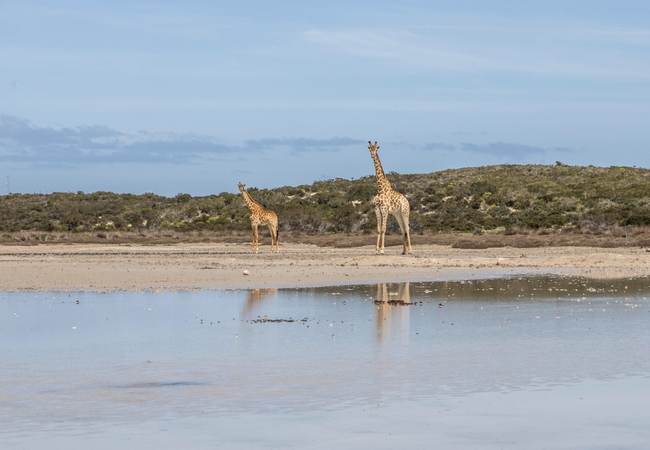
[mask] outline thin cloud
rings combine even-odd
[[[317,139],[299,138],[277,139],[271,139],[251,140],[246,142],[245,148],[257,150],[263,150],[272,148],[283,147],[289,148],[291,151],[300,153],[307,152],[325,152],[338,151],[343,147],[355,145],[363,145],[366,141],[344,137],[335,137],[330,139]]]
[[[470,152],[495,155],[493,156],[517,157],[525,155],[544,154],[547,152],[544,148],[514,143],[497,142],[484,145],[479,145],[468,143],[461,143],[460,147],[463,151]]]
[[[495,62],[483,57],[474,55],[468,52],[446,49],[437,41],[424,36],[418,36],[408,32],[385,31],[381,33],[371,30],[332,31],[328,30],[311,30],[304,33],[304,37],[307,41],[333,50],[364,58],[386,60],[401,65],[406,64],[413,67],[441,70],[470,70],[478,67],[483,68],[497,68]]]
[[[190,134],[180,135],[172,134],[164,135],[138,134],[128,134],[103,126],[59,127],[61,128],[36,126],[28,120],[6,115],[0,115],[0,161],[25,162],[41,165],[105,163],[110,162],[188,163],[202,155],[234,152],[240,150],[235,148],[215,142],[212,138]]]
[[[239,146],[222,144],[215,137],[190,133],[182,134],[157,134],[144,131],[133,134],[124,133],[101,125],[76,127],[44,127],[35,125],[28,120],[6,115],[0,115],[0,161],[29,163],[41,166],[110,163],[155,163],[188,164],[214,159],[227,154],[244,154],[284,148],[296,153],[331,151],[338,151],[343,147],[363,144],[363,141],[345,137],[336,137],[329,139],[319,139],[297,138],[250,140]]]
[[[451,152],[456,151],[461,151],[514,159],[536,155],[546,155],[551,152],[564,153],[569,153],[574,151],[565,147],[545,148],[517,143],[498,142],[485,144],[463,143],[458,145],[447,143],[434,142],[421,146],[421,150],[443,150]]]
[[[71,128],[36,127],[29,121],[15,117],[6,115],[0,115],[0,138],[6,146],[12,143],[26,147],[33,148],[37,148],[44,145],[53,146],[59,146],[82,145],[86,147],[96,147],[101,146],[101,142],[93,142],[94,139],[99,140],[113,139],[123,134],[102,126],[98,126]]]
[[[392,30],[356,29],[350,30],[312,29],[303,33],[302,38],[310,44],[334,53],[385,62],[401,70],[408,68],[415,70],[458,72],[508,72],[560,76],[583,77],[646,78],[650,66],[641,56],[646,51],[648,31],[644,29],[625,34],[613,29],[575,31],[574,27],[537,27],[533,30],[504,22],[503,27],[495,28],[486,34],[486,27],[480,26],[462,31],[462,38],[473,37],[473,41],[460,38],[459,29],[433,29],[428,32],[415,33],[404,30]],[[612,40],[620,44],[613,47]]]
[[[422,146],[422,150],[436,150],[440,149],[450,151],[456,150],[456,146],[452,144],[439,143],[435,142],[437,143],[432,143],[426,144]]]
[[[543,155],[551,151],[566,153],[571,151],[570,149],[558,147],[557,148],[549,149],[517,143],[496,142],[483,145],[479,145],[470,143],[461,143],[460,147],[463,151],[494,155],[495,156],[514,158],[523,156],[538,155]]]

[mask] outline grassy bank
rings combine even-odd
[[[627,246],[650,247],[650,227],[636,227],[620,228],[616,227],[603,231],[595,231],[573,229],[569,232],[558,230],[517,230],[520,232],[505,234],[502,229],[487,233],[437,232],[422,231],[412,235],[412,245],[425,244],[450,245],[455,248],[464,249],[475,249],[501,247],[526,248],[560,246],[622,247]],[[107,232],[103,231],[78,233],[62,232],[39,232],[25,231],[0,234],[0,245],[38,245],[83,243],[104,244],[143,244],[148,245],[186,243],[230,243],[249,244],[251,240],[251,230],[230,232],[212,231],[194,231],[178,232],[171,230],[141,230],[136,232],[112,231]],[[376,235],[372,233],[309,233],[293,231],[280,234],[280,244],[293,243],[312,244],[317,246],[345,248],[375,244]],[[401,238],[396,232],[386,237],[386,246],[401,246]],[[260,233],[262,249],[271,242],[267,230]]]
[[[644,245],[650,220],[650,170],[625,167],[600,168],[558,165],[551,166],[535,165],[503,165],[449,170],[427,174],[388,174],[394,189],[406,194],[411,206],[411,226],[415,242],[444,243],[464,246],[491,245],[536,246],[554,242],[560,245],[625,245],[626,233],[628,245]],[[172,242],[205,240],[246,242],[249,236],[248,213],[240,194],[228,193],[199,197],[182,194],[170,198],[151,194],[138,195],[104,192],[78,193],[14,194],[0,197],[0,242]],[[280,232],[285,242],[292,239],[324,245],[358,245],[371,242],[377,224],[371,199],[376,193],[375,176],[369,176],[356,180],[334,179],[301,186],[259,190],[252,188],[248,192],[263,205],[276,211],[280,220]],[[391,218],[388,231],[397,232],[397,223]]]

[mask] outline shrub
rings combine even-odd
[[[394,173],[388,175],[393,187],[408,197],[411,207],[411,231],[453,231],[472,232],[477,229],[489,231],[497,228],[538,230],[551,228],[585,230],[593,233],[619,226],[650,226],[650,170],[624,167],[600,168],[596,167],[524,165],[501,165],[450,170],[427,174],[402,175]],[[223,192],[217,195],[198,197],[182,194],[169,198],[149,193],[139,195],[104,192],[78,193],[14,194],[0,197],[0,230],[5,232],[30,231],[52,232],[59,231],[93,230],[97,232],[112,230],[142,230],[171,229],[182,231],[205,230],[243,230],[249,228],[248,211],[240,194]],[[376,220],[372,198],[376,193],[376,181],[374,175],[356,180],[333,179],[295,187],[286,186],[276,189],[250,189],[251,196],[278,214],[281,230],[316,233],[326,231],[375,231]],[[388,222],[389,232],[399,232],[398,224],[391,218]]]

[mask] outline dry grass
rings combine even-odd
[[[69,244],[83,243],[102,244],[149,244],[153,245],[160,244],[215,242],[226,242],[239,243],[250,242],[250,233],[238,231],[224,232],[209,232],[199,231],[179,232],[168,230],[145,230],[134,232],[118,231],[82,232],[78,233],[62,232],[42,232],[24,231],[12,233],[3,233],[0,237],[0,244],[5,245]]]
[[[518,229],[498,230],[492,233],[447,233],[424,232],[412,234],[411,240],[413,245],[429,244],[450,246],[460,249],[478,249],[502,247],[528,248],[562,246],[583,246],[608,248],[629,246],[644,247],[650,246],[650,227],[614,227],[607,230],[569,229],[532,230]],[[108,231],[75,233],[65,232],[39,232],[25,231],[13,233],[1,233],[0,238],[0,245],[24,245],[90,243],[95,244],[141,244],[148,245],[186,243],[231,243],[248,244],[251,240],[251,231],[197,231],[179,232],[168,230],[147,230],[138,232]],[[311,244],[323,247],[347,248],[376,244],[376,233],[320,233],[286,232],[280,234],[280,243],[294,243]],[[386,237],[386,246],[402,246],[401,236],[389,233]],[[260,245],[271,244],[267,232],[260,230]]]

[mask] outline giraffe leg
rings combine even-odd
[[[403,240],[403,250],[402,254],[406,254],[407,248],[407,234],[405,230],[405,225],[403,216],[399,213],[398,212],[395,216],[399,226]]]
[[[381,209],[378,207],[376,207],[377,232],[376,255],[377,254],[379,254],[380,245],[381,231],[381,226],[382,220]]]
[[[381,238],[381,247],[380,254],[384,254],[385,248],[385,241],[386,227],[388,215],[388,209],[386,208],[387,209],[382,209],[382,217]]]
[[[408,246],[408,254],[412,254],[412,250],[410,236],[409,214],[408,210],[403,213],[403,214],[405,236],[406,243],[404,244]]]
[[[406,226],[407,241],[408,247],[408,254],[412,254],[412,249],[410,237],[410,231],[409,226],[407,221]]]
[[[274,251],[275,241],[275,231],[274,227],[269,224],[269,230],[271,237],[271,253],[275,252]]]
[[[275,252],[274,251],[275,236],[275,232],[274,228],[270,222],[268,225],[268,226],[271,237],[271,253]]]
[[[253,228],[253,250],[251,250],[255,253],[258,253],[259,248],[258,231],[258,226],[256,223]]]

